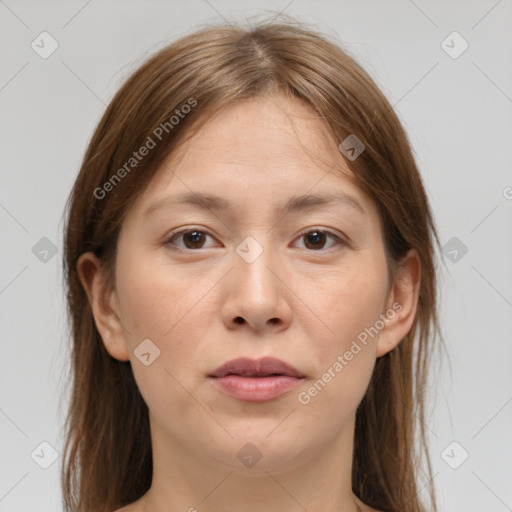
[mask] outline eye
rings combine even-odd
[[[316,251],[324,249],[325,242],[330,236],[336,242],[341,245],[345,245],[346,243],[343,239],[331,232],[314,228],[307,232],[302,234],[299,238],[299,240],[304,239],[305,241],[304,248],[309,249]]]
[[[187,250],[200,249],[205,248],[204,246],[205,238],[208,237],[212,238],[209,234],[199,229],[191,229],[180,231],[172,235],[165,243],[167,245],[176,245],[180,249]],[[178,239],[182,239],[184,243],[184,247],[174,243],[174,241]]]

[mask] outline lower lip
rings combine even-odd
[[[235,398],[246,401],[257,402],[263,402],[277,398],[293,388],[299,383],[300,379],[288,376],[277,376],[256,378],[252,377],[244,377],[236,375],[229,375],[221,378],[214,378],[214,380],[221,389],[227,394]]]

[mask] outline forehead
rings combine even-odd
[[[224,108],[202,125],[193,135],[175,149],[160,166],[139,202],[139,212],[155,199],[169,192],[208,193],[226,197],[242,205],[249,196],[257,195],[260,203],[268,199],[275,203],[276,199],[314,192],[340,192],[358,196],[361,201],[369,201],[354,183],[354,177],[347,165],[325,123],[313,109],[303,101],[282,96],[254,98],[235,103]]]
[[[246,165],[256,168],[274,168],[276,157],[281,164],[284,159],[291,165],[297,162],[304,166],[305,160],[311,160],[309,153],[332,155],[334,149],[338,162],[342,162],[341,156],[328,132],[326,125],[316,112],[302,100],[277,96],[275,97],[260,97],[242,101],[224,108],[205,124],[201,128],[195,137],[177,152],[175,161],[183,157],[187,160],[194,158],[213,158],[220,161]]]

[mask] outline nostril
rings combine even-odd
[[[241,317],[236,317],[235,320],[236,323],[240,324],[244,323],[244,319]]]

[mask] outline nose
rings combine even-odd
[[[229,274],[225,283],[226,287],[226,294],[222,309],[222,318],[228,329],[239,329],[246,325],[255,331],[262,332],[266,331],[277,332],[286,329],[290,324],[292,316],[291,299],[294,295],[289,288],[288,280],[278,258],[271,254],[271,249],[265,247],[262,252],[254,261],[250,262],[242,257],[234,250],[233,255],[233,269]]]

